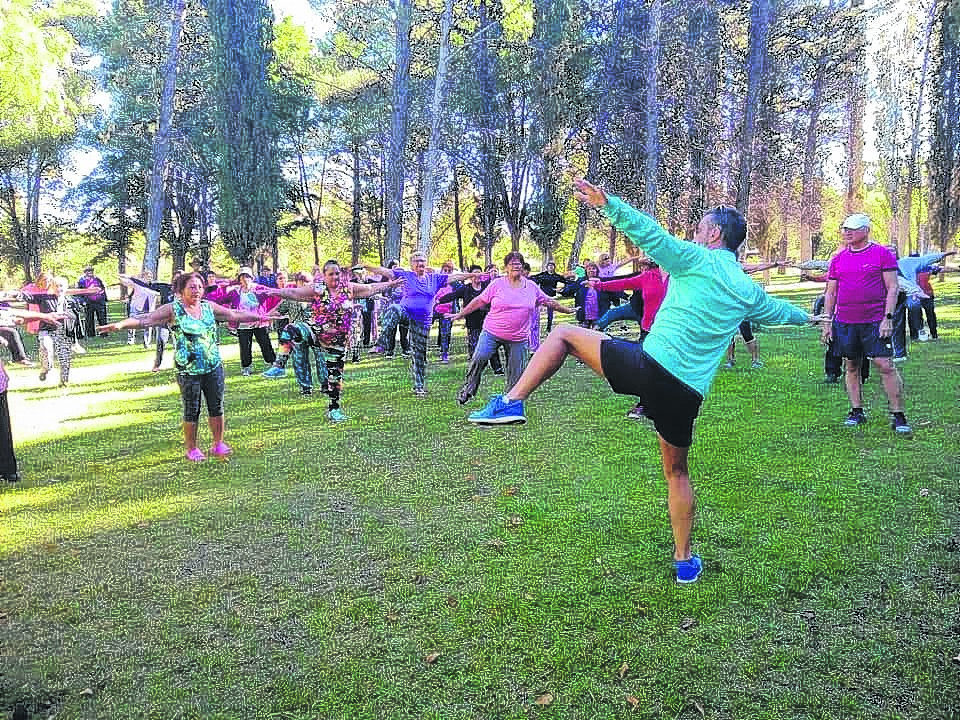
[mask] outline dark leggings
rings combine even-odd
[[[222,364],[208,373],[197,375],[178,373],[177,378],[183,401],[183,422],[198,423],[201,407],[201,395],[206,401],[209,417],[221,417],[224,413],[224,371]]]
[[[268,328],[260,327],[261,328],[243,329],[238,329],[238,339],[240,347],[241,361],[241,367],[246,368],[251,367],[253,361],[252,356],[252,342],[255,337],[258,344],[264,361],[269,365],[273,364],[276,358],[269,335]]]
[[[7,346],[14,362],[21,362],[27,358],[22,339],[16,328],[10,327],[0,327],[0,342]]]
[[[7,479],[14,479],[18,473],[18,468],[13,443],[9,409],[6,389],[0,393],[0,477]]]

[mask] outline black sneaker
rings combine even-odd
[[[311,387],[301,387],[300,390],[300,395],[305,397],[312,396],[313,392]]]
[[[501,376],[505,375],[505,372],[502,368],[498,370],[494,370],[493,374],[496,376]]]
[[[892,429],[899,434],[908,434],[912,432],[912,428],[907,421],[903,412],[898,412],[896,413],[892,413]]]
[[[859,408],[854,408],[849,413],[843,424],[848,427],[853,427],[863,425],[867,422],[863,409]]]

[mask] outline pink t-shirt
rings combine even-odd
[[[490,309],[483,323],[483,329],[500,339],[517,342],[528,339],[533,310],[539,305],[546,303],[549,299],[536,283],[524,277],[519,287],[512,287],[506,276],[492,280],[478,297],[484,302],[489,303]]]
[[[882,277],[883,271],[897,271],[896,260],[891,250],[871,242],[864,250],[855,251],[845,248],[833,257],[829,265],[828,279],[838,281],[835,317],[837,321],[845,323],[868,323],[883,320],[887,292]]]

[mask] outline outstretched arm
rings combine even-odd
[[[235,323],[252,323],[277,320],[284,317],[274,313],[263,313],[235,310],[230,309],[208,301],[216,320]]]
[[[387,281],[391,281],[395,279],[395,273],[390,269],[366,263],[361,263],[367,272],[379,275],[387,279]]]
[[[389,289],[404,284],[403,279],[398,278],[388,282],[383,282],[362,284],[358,283],[349,283],[354,299],[360,299],[367,298]]]
[[[549,298],[541,304],[560,313],[573,314],[576,312],[575,308],[564,305],[551,298]]]
[[[150,312],[140,315],[131,317],[112,323],[97,327],[97,333],[107,333],[125,329],[139,328],[164,325],[170,322],[173,318],[172,304],[167,303]]]
[[[455,314],[447,316],[453,321],[458,320],[465,316],[470,314],[485,307],[489,304],[487,301],[481,299],[481,296],[478,296],[469,302],[462,310]]]
[[[262,294],[266,296],[275,296],[286,300],[305,301],[312,300],[315,296],[314,285],[305,285],[305,286],[293,288],[264,288]]]

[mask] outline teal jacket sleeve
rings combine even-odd
[[[679,276],[697,266],[706,259],[706,249],[694,243],[681,241],[671,235],[652,217],[637,210],[616,196],[608,196],[608,202],[602,211],[614,227],[623,232],[634,245],[640,248],[670,274]]]
[[[783,325],[787,324],[800,325],[805,324],[809,318],[808,313],[782,300],[770,296],[758,288],[761,295],[759,300],[754,306],[749,315],[749,319],[761,324],[772,325]]]

